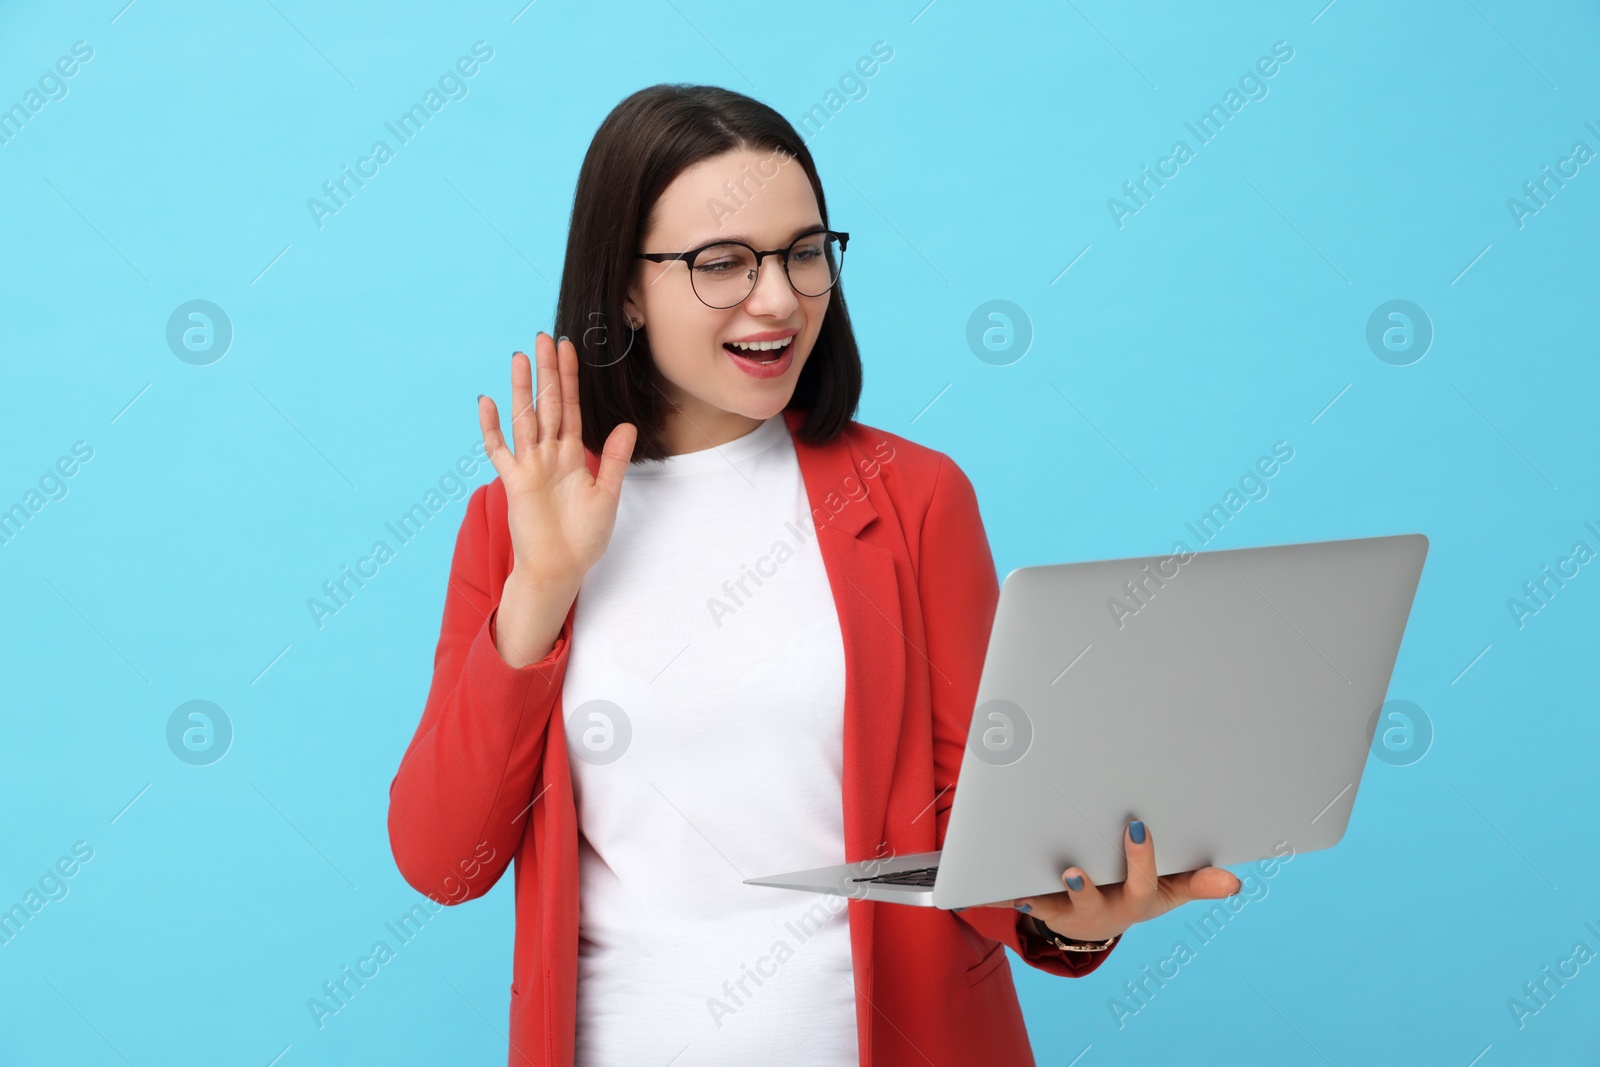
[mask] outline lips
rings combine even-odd
[[[737,343],[754,343],[778,341],[791,338],[797,334],[798,330],[791,328],[790,329],[772,330],[741,338],[732,339]]]
[[[794,344],[792,339],[778,349],[760,352],[742,353],[729,344],[723,344],[724,351],[729,355],[731,363],[744,374],[759,380],[772,380],[784,377],[794,364]]]
[[[792,335],[782,347],[766,350],[750,350],[742,349],[731,343],[724,343],[723,347],[729,354],[737,358],[760,364],[773,363],[780,359],[789,351],[793,344]]]

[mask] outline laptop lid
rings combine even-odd
[[[1122,830],[1129,818],[1143,818],[1155,839],[1158,874],[1328,848],[1345,832],[1427,551],[1426,536],[1409,534],[1017,568],[1003,582],[934,891],[936,907],[961,907],[1060,890],[1060,871],[1075,864],[1102,886],[1123,879]]]

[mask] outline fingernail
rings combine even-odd
[[[1084,883],[1081,876],[1074,875],[1065,879],[1065,883],[1071,891],[1082,891]]]
[[[1139,820],[1135,820],[1129,824],[1129,831],[1131,839],[1134,844],[1143,844],[1146,839],[1146,830],[1143,822]]]
[[[558,339],[558,341],[564,341],[568,340],[567,335],[561,335]]]
[[[477,400],[481,402],[482,398],[483,400],[484,394],[478,394],[477,396]]]
[[[1016,909],[1025,913],[1030,913],[1032,909],[1030,905],[1025,903],[1023,904],[1016,905]]]

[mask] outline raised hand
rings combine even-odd
[[[616,425],[605,442],[597,472],[592,476],[587,466],[581,430],[577,352],[571,340],[557,342],[542,330],[536,337],[537,398],[533,392],[534,374],[526,354],[512,354],[512,450],[503,438],[496,402],[480,395],[478,409],[485,450],[506,490],[514,564],[499,608],[497,646],[507,661],[519,666],[543,657],[559,628],[585,574],[602,557],[613,533],[624,473],[637,439],[637,427],[630,423]]]

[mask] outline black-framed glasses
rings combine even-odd
[[[685,261],[695,295],[709,307],[716,309],[730,308],[742,302],[754,289],[762,259],[768,256],[780,256],[791,286],[802,296],[819,296],[829,291],[838,280],[849,233],[820,229],[798,236],[786,249],[758,251],[743,242],[725,241],[708,244],[686,252],[674,253],[638,253],[635,257],[656,262]]]

